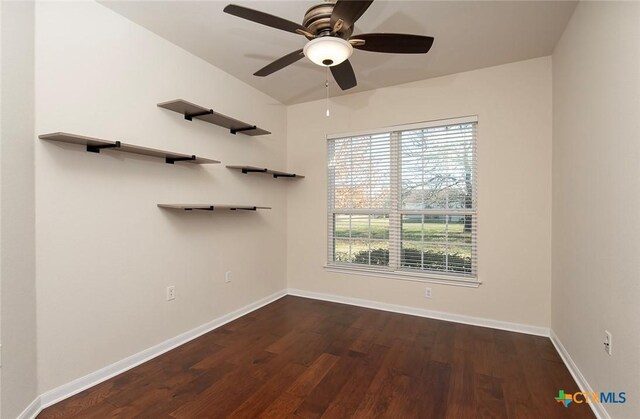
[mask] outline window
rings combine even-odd
[[[355,269],[418,278],[432,278],[447,282],[477,282],[476,231],[476,117],[471,117],[396,127],[384,131],[328,137],[328,259],[330,267]]]

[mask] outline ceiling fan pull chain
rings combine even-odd
[[[329,86],[328,79],[329,67],[326,67],[325,85],[326,91],[326,117],[328,117],[330,116],[329,105]]]

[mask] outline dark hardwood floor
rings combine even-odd
[[[465,325],[295,297],[287,296],[163,355],[44,410],[38,418],[188,418],[257,417],[280,418],[354,417],[365,418],[571,418],[594,417],[586,404],[571,404],[566,408],[554,401],[559,389],[571,393],[579,390],[548,338]]]

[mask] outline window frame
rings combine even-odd
[[[332,140],[365,136],[389,134],[391,167],[390,180],[391,204],[388,209],[370,210],[334,208],[335,183],[331,168],[327,166],[327,262],[324,267],[326,271],[367,276],[471,287],[477,287],[481,284],[478,274],[478,237],[477,233],[478,221],[478,185],[477,174],[478,170],[477,145],[478,115],[472,115],[463,117],[434,120],[409,124],[397,125],[363,131],[326,135],[327,165],[332,158],[330,144]],[[476,133],[473,144],[474,165],[472,171],[473,183],[472,208],[467,210],[439,209],[410,210],[402,208],[401,185],[402,164],[400,132],[469,123],[476,123]],[[407,214],[428,215],[472,215],[476,234],[472,234],[472,271],[470,275],[453,272],[435,271],[422,271],[401,268],[400,263],[402,244],[402,217]],[[389,267],[334,261],[334,244],[335,240],[333,228],[335,214],[381,214],[389,216]]]

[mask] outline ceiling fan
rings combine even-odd
[[[343,91],[357,86],[354,70],[348,60],[354,49],[382,53],[423,54],[429,51],[435,38],[421,35],[386,33],[373,33],[353,35],[354,24],[370,6],[373,0],[338,0],[334,2],[324,2],[309,8],[305,14],[301,25],[283,18],[245,7],[232,4],[226,6],[223,12],[271,27],[305,36],[309,40],[303,48],[286,55],[269,64],[256,72],[255,76],[264,77],[298,61],[305,56],[317,65],[329,67],[334,78]]]

